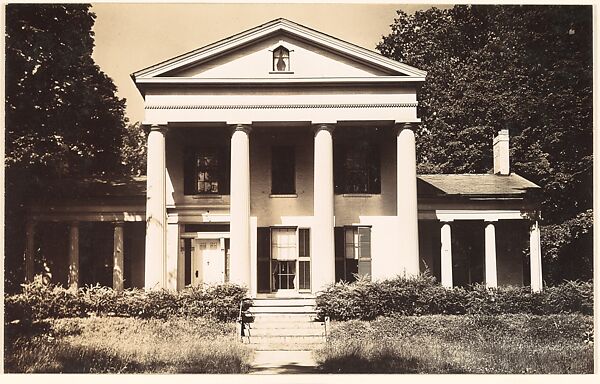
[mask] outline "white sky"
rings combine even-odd
[[[277,18],[282,17],[341,39],[372,50],[384,35],[388,35],[398,8],[409,13],[434,6],[430,4],[414,4],[408,5],[386,4],[280,4],[273,3],[253,4],[163,4],[141,3],[136,4],[96,3],[91,9],[97,16],[94,28],[96,45],[93,57],[102,70],[114,81],[118,88],[118,95],[127,99],[127,115],[131,122],[143,120],[143,100],[130,77],[131,73],[175,56],[195,49]]]

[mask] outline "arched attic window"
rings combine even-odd
[[[282,46],[280,46],[273,51],[273,72],[290,72],[290,57],[289,50]]]

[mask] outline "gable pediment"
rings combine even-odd
[[[132,75],[136,79],[163,79],[167,78],[206,79],[232,79],[333,78],[358,78],[401,77],[407,80],[423,81],[426,73],[417,69],[384,57],[375,52],[362,48],[283,19],[278,19],[273,21],[137,72]],[[284,71],[277,71],[273,63],[273,51],[281,46],[289,51],[289,67]]]

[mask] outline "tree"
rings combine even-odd
[[[591,250],[587,245],[573,248],[568,240],[577,238],[580,244],[591,243],[591,232],[576,234],[564,227],[587,218],[574,219],[592,207],[592,14],[590,6],[456,6],[449,10],[430,9],[410,15],[400,11],[392,26],[391,34],[382,38],[378,48],[384,55],[428,71],[426,81],[419,94],[421,125],[417,133],[417,149],[420,172],[445,173],[455,172],[474,173],[488,172],[492,165],[491,139],[498,129],[508,128],[511,136],[511,166],[513,170],[540,185],[543,189],[541,207],[546,231],[556,227],[547,225],[562,225],[561,233],[568,234],[563,251],[557,251],[554,258],[544,259],[547,264],[563,258],[575,257],[579,250]],[[591,264],[587,264],[585,276],[591,277]],[[574,232],[586,226],[573,226]],[[547,278],[561,279],[555,274]],[[544,248],[555,245],[543,244]]]
[[[63,179],[81,176],[99,176],[123,172],[120,150],[126,132],[124,115],[125,101],[115,96],[116,88],[111,79],[100,70],[91,57],[94,45],[92,27],[96,16],[90,11],[90,5],[10,4],[6,7],[6,169],[6,279],[21,268],[24,206],[29,199],[39,199],[58,194],[70,188],[69,184],[59,182]]]

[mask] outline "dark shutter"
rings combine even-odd
[[[184,195],[192,195],[196,194],[196,177],[197,179],[196,170],[196,152],[193,148],[189,147],[184,150]]]
[[[221,164],[221,170],[219,184],[219,194],[224,195],[230,195],[230,152],[229,147],[219,147],[219,154],[220,158],[219,164]]]
[[[345,276],[345,269],[344,246],[345,248],[344,239],[344,227],[334,227],[335,259],[335,278],[336,282],[344,280]]]
[[[381,194],[381,181],[380,158],[380,148],[378,143],[371,142],[369,146],[369,151],[367,159],[367,165],[369,169],[369,189],[368,193],[377,194]]]
[[[346,149],[344,143],[339,140],[334,140],[333,157],[334,155],[334,190],[335,194],[342,194],[346,192],[345,183],[345,168],[344,170],[345,162],[344,163],[345,155],[345,151]]]
[[[271,274],[270,269],[270,227],[258,227],[257,230],[257,291],[260,293],[268,293],[271,291],[270,282],[270,278]]]

